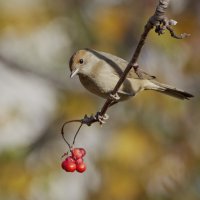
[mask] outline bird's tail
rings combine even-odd
[[[151,89],[149,90],[154,90],[165,94],[176,98],[184,100],[184,99],[188,99],[188,100],[193,97],[194,97],[193,95],[180,89],[175,88],[175,87],[160,83],[156,81],[154,81],[152,80],[150,85],[148,84],[146,85],[148,86],[144,88],[148,90]]]

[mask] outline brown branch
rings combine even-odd
[[[155,27],[155,32],[159,34],[163,34],[165,30],[169,31],[172,37],[179,39],[181,39],[190,35],[188,34],[182,34],[179,36],[176,35],[171,27],[172,26],[176,25],[177,22],[174,20],[168,20],[165,15],[166,10],[169,4],[170,0],[159,0],[159,3],[157,7],[153,16],[149,18],[148,22],[147,23],[144,28],[144,29],[134,53],[131,59],[120,78],[115,87],[110,95],[110,96],[106,101],[100,111],[95,116],[91,115],[89,118],[86,114],[84,117],[81,121],[82,124],[87,124],[85,125],[91,126],[93,123],[98,122],[102,125],[103,124],[106,117],[106,112],[110,106],[116,102],[114,98],[113,97],[117,96],[117,93],[119,89],[123,83],[131,69],[133,68],[140,79],[144,78],[143,77],[140,69],[138,64],[137,63],[138,58],[144,45],[148,35],[151,30]],[[80,130],[81,126],[80,128],[77,130]]]
[[[120,87],[123,83],[126,78],[127,75],[133,67],[135,71],[139,78],[142,78],[142,73],[141,75],[140,70],[136,62],[137,62],[139,56],[142,48],[149,33],[153,27],[161,23],[165,18],[165,13],[168,6],[170,0],[159,0],[159,3],[153,16],[151,17],[150,18],[144,28],[144,30],[141,36],[135,51],[131,59],[122,75],[116,85],[113,91],[112,90],[112,95],[116,95]],[[99,114],[100,116],[104,116],[109,107],[113,101],[113,100],[114,99],[108,98],[104,104]],[[86,125],[90,125],[93,123],[98,122],[98,118],[96,118],[92,116],[88,118],[85,116],[84,120],[87,121]]]

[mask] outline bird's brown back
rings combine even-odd
[[[113,69],[113,73],[120,77],[124,71],[128,64],[129,63],[125,60],[121,58],[111,54],[103,52],[90,49],[86,49],[86,50],[91,52],[92,53],[100,59],[101,59],[108,63]],[[138,79],[138,77],[134,70],[135,69],[131,69],[127,76],[127,78],[133,78]],[[142,74],[144,79],[146,79],[150,80],[155,78],[155,76],[153,76],[147,73],[142,70]]]

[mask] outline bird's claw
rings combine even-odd
[[[112,92],[109,96],[111,100],[116,101],[118,101],[120,98],[121,97],[117,94],[119,93],[112,94]]]
[[[95,116],[95,117],[99,122],[102,126],[104,124],[107,122],[105,121],[109,119],[109,116],[106,114],[103,115],[103,116],[99,113],[101,112],[97,112]]]

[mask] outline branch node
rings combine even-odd
[[[86,115],[85,115],[83,119],[81,120],[82,124],[87,124],[85,125],[90,126],[94,123],[98,121],[97,120],[92,114],[90,117]]]
[[[177,25],[178,22],[172,19],[170,19],[168,23],[169,26],[173,26]]]
[[[169,25],[169,21],[166,17],[162,17],[164,18],[158,22],[160,23],[155,26],[156,28],[155,27],[155,32],[159,35],[164,34],[166,29],[167,29],[168,23]]]
[[[183,39],[188,37],[192,34],[183,33],[179,35],[176,34],[174,30],[173,30],[171,26],[175,26],[178,22],[172,19],[168,20],[165,16],[160,22],[159,20],[159,24],[156,25],[155,32],[159,35],[164,34],[166,29],[167,30],[170,32],[171,37],[175,38],[176,39]]]

